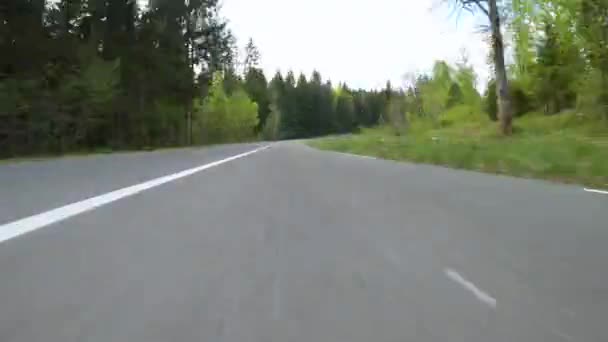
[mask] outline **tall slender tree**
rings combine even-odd
[[[481,12],[489,21],[491,40],[493,62],[496,84],[496,89],[501,132],[505,135],[510,135],[512,132],[513,111],[511,103],[507,73],[505,62],[504,43],[502,32],[501,17],[498,5],[497,0],[447,0],[460,7],[472,12]]]
[[[259,66],[261,55],[257,47],[254,43],[252,38],[248,38],[250,39],[245,47],[245,57],[243,62],[244,72],[245,76],[251,69],[259,68]]]

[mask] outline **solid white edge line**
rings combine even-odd
[[[0,225],[0,243],[28,233],[41,228],[102,206],[118,200],[178,179],[183,178],[207,169],[238,159],[242,158],[266,149],[270,147],[270,144],[257,149],[203,165],[172,174],[164,176],[131,186],[100,195],[81,201],[70,204],[35,215],[5,224]]]
[[[449,268],[444,270],[445,275],[450,279],[459,284],[472,293],[477,299],[491,307],[496,309],[497,303],[496,299],[491,296],[477,287],[471,282],[469,281],[454,270]]]
[[[588,188],[584,188],[584,191],[594,193],[604,194],[608,195],[608,191],[596,189]]]

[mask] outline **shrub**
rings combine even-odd
[[[494,80],[491,80],[487,86],[486,93],[484,94],[483,103],[484,110],[492,121],[498,121],[498,110],[496,90],[496,84]]]
[[[594,117],[608,119],[608,109],[603,97],[605,97],[606,91],[602,86],[601,74],[595,70],[590,71],[585,73],[578,78],[577,87],[578,88],[577,95],[576,106],[577,110]]]
[[[201,105],[201,100],[195,100],[193,111],[194,120],[197,122],[194,140],[199,143],[214,143],[231,142],[247,140],[253,138],[254,134],[254,130],[258,123],[258,109],[257,104],[250,99],[245,92],[239,89],[234,91],[231,96],[227,96],[223,88],[223,76],[218,72],[214,77],[211,89],[209,95]]]
[[[528,95],[522,85],[518,82],[512,81],[509,86],[510,86],[510,90],[511,100],[513,108],[513,113],[515,117],[520,117],[532,110],[534,106],[533,103],[534,102],[532,96]]]
[[[388,123],[393,127],[394,134],[398,136],[406,132],[407,126],[407,117],[405,113],[405,107],[403,102],[398,99],[391,99],[388,104],[386,110],[386,114]]]
[[[278,108],[275,104],[270,104],[270,112],[264,123],[262,131],[262,138],[265,140],[278,140],[280,131],[280,119],[281,114]]]
[[[532,97],[528,95],[520,84],[514,81],[510,81],[509,88],[513,113],[515,117],[519,117],[533,109],[533,101]],[[488,84],[488,86],[484,98],[484,109],[492,121],[498,121],[498,108],[496,90],[496,82],[492,79]]]
[[[480,118],[479,113],[473,106],[463,104],[459,104],[449,109],[443,113],[440,119],[440,123],[441,127],[445,127],[450,126],[457,123],[468,122],[478,122]]]

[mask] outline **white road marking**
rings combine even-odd
[[[596,189],[588,188],[584,188],[584,192],[585,191],[593,193],[605,194],[608,195],[608,191]]]
[[[557,330],[552,330],[552,333],[557,336],[564,340],[568,341],[572,341],[573,339],[573,337],[567,334],[561,332]]]
[[[58,208],[12,222],[6,224],[0,225],[0,243],[69,218],[74,216],[124,198],[175,180],[189,176],[202,171],[231,161],[245,157],[268,148],[271,145],[267,145],[248,152],[237,155],[210,163],[176,173],[117,190]]]
[[[496,299],[492,297],[477,287],[471,282],[466,279],[453,269],[445,269],[444,272],[447,277],[459,284],[472,293],[478,299],[482,302],[495,309],[497,305]]]

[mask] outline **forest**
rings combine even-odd
[[[383,89],[352,89],[346,84],[324,80],[319,72],[312,70],[310,75],[278,72],[268,80],[260,66],[261,53],[251,38],[244,45],[244,56],[239,58],[239,45],[230,29],[228,20],[220,15],[218,0],[151,0],[146,4],[132,0],[2,0],[0,11],[0,157],[106,150],[143,149],[242,141],[302,138],[356,132],[362,128],[383,125],[405,132],[415,121],[437,127],[455,120],[476,122],[482,116],[501,123],[503,135],[511,134],[511,122],[531,113],[547,118],[572,112],[594,122],[592,129],[603,130],[608,119],[608,0],[451,0],[445,6],[489,16],[489,25],[481,28],[492,48],[487,60],[498,80],[479,80],[465,55],[456,64],[438,60],[430,73],[406,74],[402,85],[387,84]]]
[[[0,7],[0,157],[102,150],[139,149],[243,141],[261,138],[268,139],[298,138],[353,131],[358,126],[375,124],[385,102],[382,92],[353,91],[345,84],[332,84],[315,71],[311,76],[278,73],[269,81],[259,67],[260,53],[251,39],[247,44],[245,57],[238,59],[239,46],[225,19],[220,15],[218,0],[154,0],[146,4],[130,0],[5,0]]]

